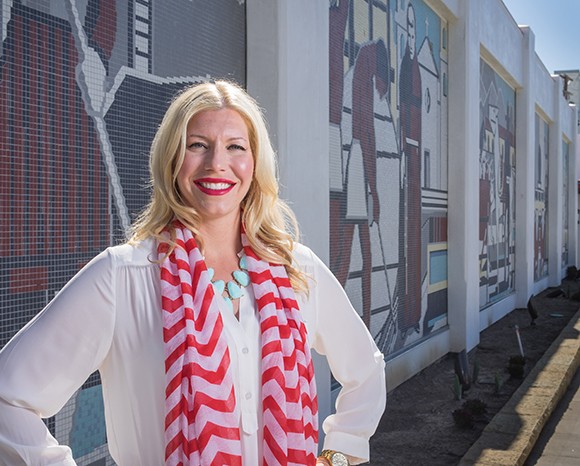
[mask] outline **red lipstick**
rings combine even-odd
[[[194,181],[195,184],[202,193],[209,195],[218,196],[223,195],[231,191],[234,187],[236,183],[235,183],[230,180],[218,178],[202,178]]]

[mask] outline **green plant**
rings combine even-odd
[[[458,401],[462,399],[463,392],[463,388],[459,378],[455,373],[454,378],[452,390],[454,394],[454,399]]]
[[[478,380],[479,370],[480,369],[479,365],[479,361],[476,359],[475,358],[473,367],[472,378],[473,384],[477,384]]]
[[[504,381],[499,372],[497,371],[495,372],[494,381],[494,394],[499,396],[499,392],[500,392],[503,385]]]

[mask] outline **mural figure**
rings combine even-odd
[[[481,309],[514,289],[515,265],[514,255],[515,241],[515,209],[513,205],[515,197],[514,189],[515,169],[515,140],[514,127],[515,92],[483,59],[480,63],[481,74],[480,91],[480,156],[479,202],[480,220],[479,226],[480,258],[480,275],[479,280],[480,298]]]
[[[399,264],[397,285],[400,305],[405,311],[397,313],[399,330],[403,336],[411,329],[419,331],[419,323],[421,316],[421,286],[422,282],[421,259],[421,132],[422,118],[422,85],[418,57],[416,53],[416,21],[414,8],[410,2],[407,8],[407,43],[404,57],[400,65],[399,84],[400,108],[401,174],[401,180],[399,204]]]
[[[546,260],[545,253],[544,243],[545,243],[544,235],[545,227],[545,220],[543,216],[539,215],[536,220],[535,237],[535,259],[534,263],[535,271],[535,276],[537,280],[543,276],[543,267]]]
[[[340,283],[344,286],[348,275],[348,268],[350,261],[350,250],[343,247],[342,233],[344,218],[345,179],[344,175],[345,167],[343,152],[341,128],[343,108],[344,70],[344,52],[343,48],[345,31],[349,8],[350,0],[342,1],[331,1],[329,13],[330,17],[329,30],[329,78],[334,85],[330,86],[329,103],[329,120],[330,152],[329,156],[330,186],[330,226],[331,236],[330,247],[331,269],[339,279]]]
[[[435,12],[421,0],[383,1],[369,3],[365,0],[333,1],[329,7],[330,133],[330,266],[373,334],[379,348],[388,355],[447,325],[447,99],[446,85],[447,63],[446,26]]]
[[[535,179],[535,206],[534,251],[534,279],[537,281],[548,275],[547,239],[548,235],[548,167],[549,154],[548,151],[549,128],[547,123],[536,113],[535,118],[536,142]]]
[[[106,5],[90,0],[87,6],[87,24],[83,25],[81,15],[76,2],[66,2],[67,11],[79,57],[76,76],[78,86],[81,91],[87,112],[92,118],[98,135],[111,188],[111,192],[123,231],[128,231],[130,224],[130,217],[117,168],[114,152],[106,129],[105,116],[106,111],[105,100],[107,89],[107,77],[111,50],[114,44],[116,25],[116,10],[113,4]],[[104,10],[105,5],[109,7],[108,11]]]
[[[569,263],[569,244],[568,240],[569,228],[569,215],[568,211],[569,207],[568,187],[569,169],[569,145],[565,140],[562,143],[563,173],[562,202],[563,207],[562,212],[563,217],[562,222],[562,268],[565,268]]]
[[[362,253],[362,283],[363,319],[366,325],[370,328],[371,284],[372,261],[370,237],[370,225],[379,220],[380,204],[377,191],[375,129],[374,125],[375,105],[375,92],[381,100],[387,92],[388,74],[388,63],[386,47],[382,38],[362,45],[358,53],[352,73],[352,79],[350,83],[352,95],[352,138],[346,164],[345,175],[345,183],[342,198],[341,213],[340,240],[336,243],[340,250],[334,252],[332,269],[343,287],[348,277],[355,225],[358,231]]]
[[[94,50],[98,54],[107,74],[109,74],[109,63],[116,38],[116,22],[117,18],[116,7],[116,0],[89,0],[87,6],[86,14],[84,24],[84,30],[86,34],[88,46]],[[76,3],[71,7],[76,9]]]

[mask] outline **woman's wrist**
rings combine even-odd
[[[334,450],[330,450],[324,449],[321,453],[317,459],[317,465],[332,466],[350,466],[348,459],[343,453]]]

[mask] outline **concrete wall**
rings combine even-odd
[[[447,22],[449,46],[448,60],[449,80],[448,127],[448,164],[454,168],[448,179],[448,326],[443,330],[388,359],[388,388],[394,387],[450,351],[471,350],[478,344],[481,331],[517,307],[524,307],[531,294],[560,283],[565,267],[561,262],[563,212],[562,207],[562,140],[569,142],[570,156],[568,175],[569,254],[571,266],[577,262],[577,208],[576,183],[577,161],[576,116],[562,96],[561,79],[550,75],[535,52],[533,31],[526,27],[519,27],[500,0],[428,1],[424,3]],[[328,191],[328,95],[331,84],[328,80],[328,2],[248,0],[248,88],[266,108],[278,146],[282,185],[301,222],[305,240],[322,258],[329,258],[328,243],[330,232],[323,219],[329,218]],[[479,149],[480,62],[482,58],[516,93],[515,163],[516,169],[515,207],[516,211],[515,274],[514,290],[497,302],[481,309],[478,297],[478,215],[479,193],[475,188],[479,179]],[[534,178],[535,116],[537,112],[549,125],[549,194],[548,275],[534,282]]]

